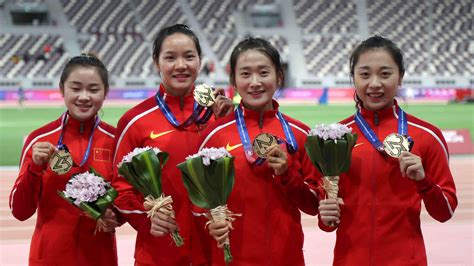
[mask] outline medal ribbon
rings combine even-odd
[[[370,127],[366,121],[358,110],[355,115],[355,121],[359,128],[375,149],[382,152],[384,151],[384,147],[382,142],[378,138]],[[406,113],[398,106],[398,133],[402,135],[407,137],[410,144],[413,143],[411,137],[407,136],[408,130],[408,123],[406,117]]]
[[[83,158],[78,166],[81,167],[86,163],[90,154],[90,152],[92,144],[93,134],[100,122],[100,120],[98,116],[96,116],[93,128],[91,130],[88,143],[85,154],[84,154]],[[63,150],[65,150],[69,152],[66,145],[64,144],[63,143],[63,139],[66,128],[68,117],[68,112],[63,113],[63,118],[61,126],[62,127],[60,137],[57,144],[58,149]]]
[[[240,104],[235,110],[235,114],[237,126],[240,138],[243,145],[244,151],[246,158],[250,163],[258,165],[262,164],[266,159],[258,157],[254,154],[250,140],[245,122],[243,115],[243,110]],[[279,144],[283,142],[286,144],[287,149],[289,153],[294,153],[297,151],[298,147],[296,140],[288,122],[284,118],[282,114],[278,110],[277,114],[285,134],[285,136],[288,141],[284,141],[277,137],[277,141]]]
[[[174,115],[169,108],[167,104],[162,97],[158,91],[155,96],[156,101],[159,108],[163,114],[170,123],[177,128],[184,128],[190,126],[194,121],[198,124],[203,124],[207,122],[210,118],[212,113],[212,108],[208,108],[202,117],[196,120],[203,111],[205,107],[198,105],[194,100],[193,112],[184,122],[180,124]]]

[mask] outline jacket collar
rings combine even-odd
[[[272,100],[273,109],[271,110],[266,110],[262,112],[249,109],[244,106],[242,100],[240,104],[240,105],[243,111],[244,117],[247,118],[268,118],[275,117],[275,116],[279,109],[279,105],[277,101],[276,100]]]
[[[396,117],[399,108],[398,103],[395,99],[393,105],[384,109],[376,111],[369,110],[363,107],[359,107],[359,111],[366,120],[372,120],[376,117],[380,120],[392,117]]]
[[[80,121],[76,119],[73,117],[68,113],[66,123],[66,127],[68,131],[71,130],[74,132],[84,133],[85,132],[87,133],[91,131],[94,126],[96,119],[97,115],[85,121]],[[65,114],[59,119],[63,120]]]
[[[177,104],[181,103],[183,104],[187,104],[191,102],[193,103],[194,102],[194,98],[193,94],[194,90],[194,85],[191,91],[187,94],[183,96],[175,96],[169,93],[168,93],[163,84],[160,84],[159,92],[162,96],[165,102],[171,104]]]

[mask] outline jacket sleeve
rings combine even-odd
[[[31,217],[36,211],[41,192],[42,181],[42,177],[44,170],[47,166],[46,164],[39,166],[32,161],[32,150],[30,149],[23,151],[27,153],[20,167],[19,175],[18,176],[11,191],[9,202],[10,208],[14,217],[19,220],[23,221]]]
[[[423,167],[425,172],[425,178],[415,183],[418,191],[422,198],[428,213],[435,219],[441,222],[445,222],[451,218],[458,204],[456,194],[456,190],[453,178],[449,167],[448,156],[445,150],[448,151],[443,138],[441,143],[437,142],[427,146],[425,151],[421,154]],[[444,150],[442,145],[446,148]]]
[[[281,185],[287,194],[296,204],[300,210],[310,215],[314,215],[318,214],[319,198],[317,194],[317,187],[316,170],[311,163],[304,147],[304,141],[298,142],[299,148],[298,152],[293,156],[289,154],[289,169],[284,175],[275,175],[274,177],[276,182]]]
[[[132,128],[125,130],[123,129],[127,126],[127,122],[122,119],[119,122],[116,135],[114,157],[114,171],[112,182],[112,186],[117,190],[118,194],[113,206],[119,211],[121,218],[128,222],[134,229],[138,231],[142,229],[149,230],[150,222],[146,215],[146,211],[143,205],[143,197],[140,192],[127,182],[124,177],[118,174],[118,165],[122,160],[125,155],[132,151],[136,147],[142,146],[137,137],[139,133],[136,129]]]

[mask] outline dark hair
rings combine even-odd
[[[64,68],[61,75],[60,80],[60,90],[63,91],[64,89],[64,84],[67,79],[73,70],[78,67],[92,68],[96,68],[105,88],[105,94],[106,96],[109,90],[109,77],[107,69],[100,59],[95,55],[91,53],[83,53],[79,56],[76,56],[69,59]]]
[[[274,64],[277,76],[282,78],[281,82],[283,83],[284,75],[281,62],[281,58],[279,53],[277,49],[269,42],[261,38],[257,38],[249,36],[242,41],[237,44],[233,50],[230,57],[230,83],[235,85],[235,76],[236,64],[239,57],[243,52],[250,50],[255,50],[259,51],[267,56],[272,62]]]
[[[352,78],[354,75],[355,66],[357,63],[361,54],[369,50],[377,48],[382,48],[391,54],[395,62],[398,66],[401,78],[405,74],[404,58],[401,50],[394,42],[387,38],[383,37],[379,35],[374,35],[365,40],[360,43],[352,53],[350,59],[350,73]]]
[[[160,31],[157,35],[154,41],[153,46],[153,61],[158,62],[160,51],[161,53],[161,47],[164,41],[167,37],[176,33],[181,33],[186,35],[192,39],[193,40],[197,50],[199,58],[201,58],[201,54],[202,54],[199,40],[196,35],[187,25],[181,24],[177,24],[161,29]]]
[[[394,42],[389,39],[379,35],[374,35],[365,40],[360,43],[352,53],[350,57],[350,74],[352,79],[354,79],[355,66],[359,59],[360,55],[369,50],[380,48],[384,49],[391,55],[398,67],[400,75],[400,77],[403,77],[405,72],[404,59],[403,54],[401,50]],[[361,101],[355,91],[354,93],[354,99],[356,103],[356,107],[361,105]]]

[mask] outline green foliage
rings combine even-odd
[[[338,176],[343,172],[345,172],[349,170],[351,159],[351,152],[357,140],[357,134],[352,134],[348,133],[344,135],[344,139],[338,139],[337,142],[330,139],[326,140],[322,139],[317,136],[308,136],[305,146],[308,156],[312,162],[318,169],[321,174],[325,176]]]
[[[219,206],[225,205],[234,185],[234,167],[233,163],[234,157],[226,157],[210,162],[212,163],[208,166],[203,165],[201,157],[195,157],[178,164],[178,168],[182,171],[182,178],[190,199],[194,205],[204,209],[212,209]]]
[[[19,164],[21,151],[24,139],[30,132],[58,118],[65,111],[64,107],[27,107],[23,108],[13,107],[0,107],[0,166],[14,166]],[[455,129],[468,128],[471,133],[471,138],[474,142],[474,105],[470,104],[423,104],[411,103],[407,104],[400,102],[402,108],[407,112],[433,124],[442,129]],[[337,122],[355,113],[354,104],[332,104],[324,106],[314,104],[314,105],[281,106],[282,112],[299,120],[312,127],[317,124],[325,123],[326,124]],[[114,107],[105,106],[100,112],[100,116],[102,120],[114,126],[122,115],[130,108],[130,106]]]
[[[118,195],[118,192],[112,187],[108,187],[105,194],[99,198],[94,202],[81,202],[79,206],[74,205],[74,200],[71,198],[66,196],[63,191],[57,191],[58,195],[65,200],[71,204],[77,207],[85,212],[92,218],[96,220],[102,216],[105,212],[108,207],[113,203],[115,199]],[[91,167],[89,171],[90,172],[97,176],[102,177],[97,171]],[[74,174],[70,179],[74,178]]]
[[[141,192],[144,197],[151,195],[155,198],[161,197],[162,191],[162,184],[161,179],[163,166],[167,161],[169,157],[168,153],[164,152],[155,153],[153,149],[148,150],[134,156],[130,162],[125,162],[119,167],[118,172],[136,189]]]

